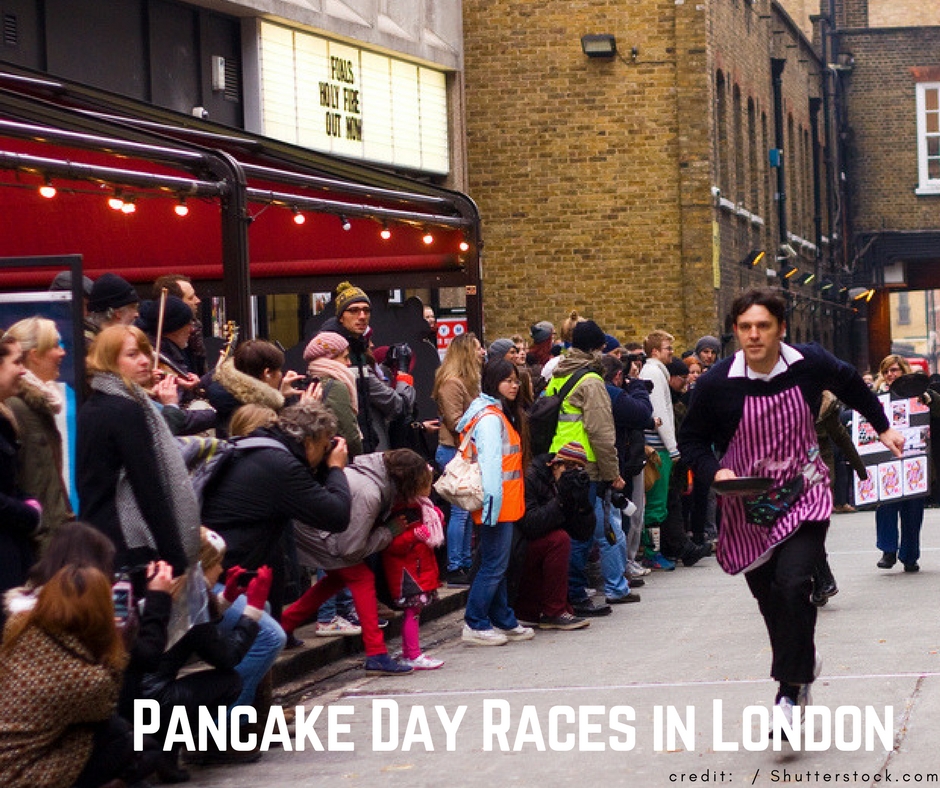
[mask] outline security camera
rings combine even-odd
[[[792,246],[788,243],[783,243],[778,248],[778,258],[792,259],[798,257],[798,254]]]
[[[201,119],[207,119],[209,116],[209,112],[205,107],[201,106],[196,106],[192,108],[191,113],[194,117]]]

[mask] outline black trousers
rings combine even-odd
[[[814,640],[817,609],[811,601],[813,575],[817,565],[825,559],[825,539],[829,523],[828,521],[806,521],[785,541],[776,547],[768,561],[745,575],[750,591],[757,601],[768,631],[772,649],[771,677],[778,681],[793,684],[809,684],[815,679],[813,673],[815,650]]]
[[[93,747],[88,762],[71,788],[96,788],[122,775],[132,763],[134,756],[131,725],[116,714],[110,718],[94,726]]]

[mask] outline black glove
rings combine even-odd
[[[562,473],[557,483],[559,502],[563,510],[567,512],[577,512],[593,507],[590,498],[590,479],[585,471],[577,469],[571,469]]]
[[[391,371],[408,373],[410,370],[411,361],[413,357],[413,351],[407,343],[400,343],[391,346],[388,351],[386,358],[386,364]]]

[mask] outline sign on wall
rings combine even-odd
[[[870,505],[888,501],[924,496],[929,492],[929,444],[930,432],[928,407],[917,398],[891,398],[890,394],[882,394],[879,398],[891,425],[905,436],[903,458],[896,458],[880,441],[872,424],[857,412],[853,412],[852,439],[868,471],[868,480],[855,479],[855,501],[857,506]]]
[[[446,73],[265,21],[260,26],[261,107],[265,135],[324,152],[435,173],[448,174],[449,161]]]

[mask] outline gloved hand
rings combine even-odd
[[[273,570],[266,565],[259,568],[257,576],[250,581],[246,590],[247,605],[262,610],[268,597],[272,583],[273,577]]]
[[[242,588],[239,582],[239,577],[247,571],[236,564],[228,570],[225,577],[225,587],[223,593],[224,599],[231,604],[238,598],[242,592]]]
[[[563,510],[573,512],[581,511],[591,506],[590,495],[590,480],[584,470],[572,469],[563,472],[557,482],[557,486],[560,504]]]

